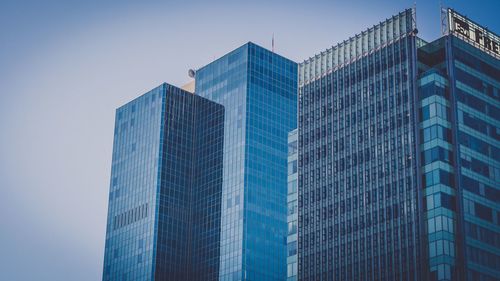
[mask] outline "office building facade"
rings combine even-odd
[[[234,280],[286,280],[287,196],[287,133],[296,127],[297,93],[297,64],[252,43],[248,43],[196,71],[196,94],[221,104],[225,107],[225,121],[222,200],[221,213],[220,269],[219,280],[223,281]]]
[[[107,228],[104,259],[103,280],[214,280],[218,277],[220,220],[220,197],[222,189],[222,160],[224,107],[168,84],[163,84],[116,110],[116,115]]]
[[[407,10],[307,60],[299,66],[299,195],[298,280],[499,280],[500,256],[499,199],[500,185],[498,156],[499,113],[499,37],[452,10],[445,11],[442,19],[445,35],[429,44],[416,36],[415,10]]]
[[[442,12],[447,26],[447,35],[418,49],[419,65],[418,89],[419,125],[420,134],[419,145],[424,202],[423,210],[425,221],[426,242],[428,246],[425,250],[428,267],[426,278],[430,280],[499,280],[500,272],[500,141],[500,50],[500,37],[486,30],[453,10],[449,9]]]
[[[418,228],[420,217],[418,205],[415,136],[416,132],[415,109],[416,44],[414,11],[409,9],[300,64],[299,79],[299,222],[299,280],[419,280],[417,272],[421,265],[420,238],[421,232]]]

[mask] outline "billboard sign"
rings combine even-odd
[[[500,58],[500,37],[497,35],[491,32],[486,28],[480,26],[474,22],[450,9],[449,8],[447,12],[448,26],[448,33],[458,37],[474,46],[479,48],[497,58]]]

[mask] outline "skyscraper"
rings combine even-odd
[[[221,104],[225,107],[224,136],[223,178],[221,215],[220,280],[258,280],[286,280],[287,195],[287,136],[289,131],[296,128],[297,88],[297,64],[289,60],[252,43],[248,43],[196,71],[196,94]]]
[[[224,110],[222,106],[167,84],[163,84],[149,92],[119,108],[116,113],[115,129],[104,264],[103,280],[213,280],[218,279],[220,218],[220,198],[222,189],[222,159]]]
[[[423,276],[429,280],[499,280],[500,272],[500,91],[500,37],[452,10],[443,10],[442,16],[446,32],[445,36],[418,49],[419,68],[418,87],[419,127],[418,151],[419,155],[419,173],[422,177],[424,226],[426,235],[425,262],[428,267]]]
[[[417,185],[415,137],[416,129],[415,113],[416,41],[413,11],[409,9],[311,58],[300,65],[299,80],[299,280],[416,280],[420,257],[419,244],[420,239]]]
[[[297,64],[252,43],[248,43],[204,67],[196,72],[196,95],[167,84],[162,85],[117,110],[107,229],[103,280],[286,280],[287,200],[287,174],[288,132],[296,126],[297,84]]]
[[[497,35],[451,10],[445,12],[442,19],[444,36],[430,44],[418,38],[414,10],[409,9],[299,64],[299,223],[298,248],[299,280],[498,280],[500,264],[500,164],[499,160],[500,106],[500,40]]]

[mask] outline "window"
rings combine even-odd
[[[427,150],[423,152],[422,153],[422,157],[425,165],[429,164],[436,161],[441,161],[449,163],[451,163],[453,158],[452,153],[452,152],[448,150],[441,147],[434,147],[432,148]]]
[[[422,117],[422,121],[427,120],[434,117],[439,117],[446,120],[449,119],[448,116],[448,111],[446,106],[442,104],[438,103],[432,103],[423,107],[422,107],[421,111]]]
[[[454,244],[452,241],[444,240],[439,240],[429,243],[429,254],[430,258],[442,255],[455,256]]]
[[[297,274],[297,263],[296,262],[288,264],[287,272],[287,276],[289,277],[296,276]]]
[[[476,151],[487,156],[494,157],[497,155],[500,155],[500,149],[485,142],[477,138],[467,134],[461,131],[459,131],[459,143]]]
[[[293,161],[288,163],[288,175],[290,175],[296,173],[297,173],[297,160],[295,160]]]
[[[288,215],[292,215],[296,213],[297,213],[297,200],[295,200],[293,201],[288,203]]]
[[[297,192],[297,180],[294,180],[288,183],[288,194],[292,194]]]
[[[456,205],[455,201],[455,196],[450,195],[441,192],[441,206],[454,211],[456,210],[455,204]]]
[[[297,254],[297,241],[293,241],[293,242],[288,243],[287,247],[288,253],[288,257],[292,256]]]
[[[297,153],[297,141],[294,141],[288,144],[288,155],[292,155],[296,153]]]
[[[288,235],[296,234],[297,232],[297,221],[293,221],[288,223]]]
[[[480,218],[491,222],[493,221],[493,214],[492,209],[481,204],[477,203],[474,204],[475,215]]]
[[[455,184],[453,175],[450,173],[446,171],[438,169],[429,172],[425,174],[423,178],[424,184],[425,187],[429,187],[433,185],[439,184],[443,184],[453,188],[455,188]]]
[[[422,130],[422,133],[421,138],[423,142],[427,142],[438,138],[448,142],[452,141],[451,140],[451,130],[447,128],[443,127],[439,125],[433,125]]]

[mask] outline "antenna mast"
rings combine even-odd
[[[272,51],[274,54],[274,32],[272,35]]]

